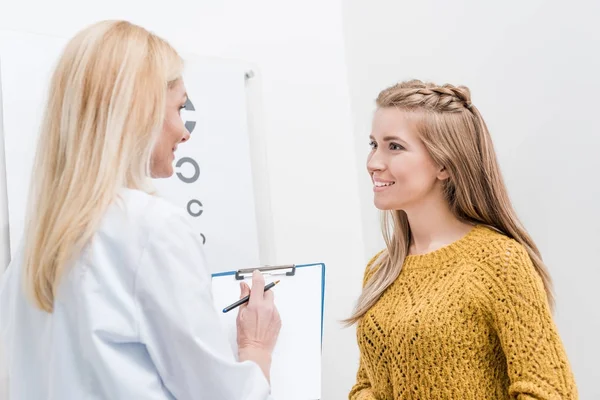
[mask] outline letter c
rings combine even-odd
[[[197,181],[200,175],[200,168],[197,162],[193,159],[189,157],[184,157],[179,159],[176,165],[177,168],[180,168],[184,163],[189,163],[193,166],[194,170],[194,174],[190,177],[185,177],[182,173],[178,172],[177,173],[178,178],[185,183],[193,183]]]

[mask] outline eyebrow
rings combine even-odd
[[[383,140],[384,142],[395,141],[400,141],[406,143],[404,140],[397,136],[387,135],[389,136],[384,136]],[[375,140],[375,139],[372,134],[368,137],[373,140]]]

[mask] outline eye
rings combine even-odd
[[[184,103],[183,106],[182,104],[179,108],[179,111],[181,111],[181,110],[186,108]]]
[[[400,150],[404,150],[405,149],[402,145],[395,143],[391,142],[389,145],[389,149],[392,150],[396,151]]]
[[[369,142],[369,146],[371,149],[375,149],[377,148],[377,144],[374,140],[370,140]]]

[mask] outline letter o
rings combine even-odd
[[[178,178],[185,183],[193,183],[199,179],[200,173],[200,168],[197,162],[193,159],[189,157],[184,157],[179,159],[175,167],[180,168],[184,163],[189,163],[193,166],[194,170],[194,174],[190,177],[185,177],[182,173],[178,172],[177,173]]]

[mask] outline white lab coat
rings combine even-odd
[[[219,324],[212,300],[210,272],[203,257],[199,232],[195,232],[184,213],[165,201],[139,191],[123,190],[118,201],[110,207],[91,243],[74,262],[60,283],[54,303],[54,312],[50,314],[36,309],[24,294],[22,282],[22,250],[18,252],[2,279],[0,290],[0,342],[8,368],[10,400],[26,400],[143,399],[147,400],[172,399],[240,400],[271,399],[268,381],[254,362],[238,362]]]

